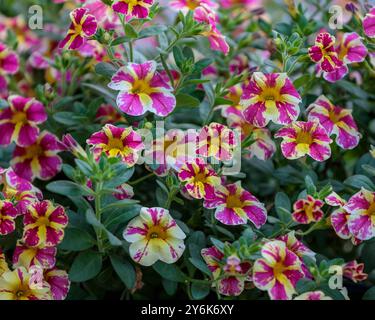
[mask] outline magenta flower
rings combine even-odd
[[[113,75],[112,80],[108,85],[111,89],[120,91],[117,97],[117,104],[120,109],[127,114],[133,116],[139,116],[149,111],[159,116],[166,116],[172,112],[176,104],[176,100],[173,94],[173,88],[163,80],[162,76],[156,71],[156,61],[148,61],[142,64],[129,63],[121,68]]]
[[[295,202],[293,206],[293,210],[292,216],[293,220],[301,224],[308,224],[312,222],[316,222],[321,220],[323,218],[324,214],[321,208],[324,204],[324,202],[309,195],[308,194],[306,199],[300,199]]]
[[[18,72],[19,66],[19,61],[18,57],[15,52],[9,49],[8,49],[6,45],[0,42],[0,92],[7,89],[7,79],[4,77],[7,75],[12,75]]]
[[[148,17],[149,13],[149,9],[152,5],[153,4],[153,0],[115,0],[112,6],[113,10],[117,12],[121,13],[127,16],[136,17],[140,19],[144,19]]]
[[[249,262],[243,262],[236,255],[232,255],[225,259],[223,254],[215,246],[207,248],[201,250],[201,254],[213,276],[214,281],[213,286],[217,286],[219,293],[226,296],[238,296],[244,291],[245,281],[249,279],[249,273],[251,266]]]
[[[0,110],[0,129],[1,133],[0,140],[0,145],[7,145],[14,141],[18,146],[25,147],[29,146],[35,143],[39,134],[39,130],[38,125],[46,121],[47,117],[43,104],[36,100],[31,98],[26,98],[19,96],[11,96],[8,98],[9,106],[10,107]]]
[[[309,291],[311,292],[306,292],[300,295],[295,297],[294,300],[332,300],[332,298],[328,296],[327,296],[321,291]]]
[[[258,229],[267,221],[267,212],[265,206],[255,197],[249,192],[241,187],[239,183],[235,183],[233,184],[229,184],[225,186],[219,187],[215,190],[214,197],[204,201],[204,207],[210,209],[216,208],[215,213],[215,218],[224,224],[229,225],[233,225],[246,224],[249,219]]]
[[[132,186],[128,184],[124,183],[117,187],[116,188],[116,192],[114,193],[113,194],[114,197],[119,200],[130,199],[134,196],[134,191]]]
[[[18,215],[18,211],[17,210],[11,202],[7,201],[0,200],[0,235],[6,235],[12,233],[15,229],[16,225],[15,224],[15,219]]]
[[[84,8],[77,8],[70,13],[71,24],[69,28],[68,32],[65,38],[60,42],[59,47],[74,50],[79,48],[85,43],[86,39],[92,36],[96,33],[97,29],[97,23],[96,18],[92,15],[88,13],[88,9]]]
[[[304,277],[304,274],[302,270],[301,261],[298,256],[287,248],[285,243],[278,240],[267,242],[262,248],[261,251],[262,258],[256,260],[253,269],[253,281],[255,286],[261,290],[268,291],[271,300],[290,300],[296,292],[295,289],[298,280]]]
[[[53,269],[46,270],[44,273],[44,280],[49,284],[51,295],[53,300],[64,300],[66,297],[69,291],[70,285],[70,280],[69,280],[67,272],[63,270],[60,270],[56,268],[51,268]]]
[[[264,127],[271,121],[278,124],[289,124],[297,119],[300,111],[298,106],[301,101],[301,97],[285,73],[280,73],[264,74],[260,72],[255,72],[250,81],[244,88],[244,92],[241,98],[240,104],[245,108],[243,113],[246,120],[251,124],[257,127]]]
[[[315,45],[309,48],[309,53],[311,60],[318,64],[322,70],[327,72],[331,72],[335,69],[343,65],[343,63],[338,57],[337,53],[335,49],[335,37],[326,32],[323,32],[318,34],[315,41]]]
[[[340,61],[341,60],[346,64],[359,63],[364,61],[367,55],[368,51],[366,47],[363,43],[360,36],[355,32],[345,33],[341,42],[337,50]]]
[[[217,3],[210,0],[172,0],[174,1],[170,1],[170,3],[171,7],[180,10],[184,11],[193,10],[197,9],[198,7],[206,5],[210,8],[215,9],[218,7]]]
[[[354,236],[360,240],[368,240],[375,237],[375,193],[362,188],[359,192],[352,196],[349,200],[343,207],[349,214],[348,221],[348,226],[349,230]]]
[[[11,162],[12,167],[16,174],[25,179],[31,181],[37,178],[44,180],[48,180],[56,175],[60,171],[62,164],[62,160],[57,154],[65,148],[56,136],[46,131],[42,131],[38,137],[35,143],[27,147],[23,147],[17,146],[13,153],[13,158]]]
[[[348,262],[343,266],[343,276],[351,280],[356,283],[359,282],[366,280],[368,277],[368,273],[367,275],[364,271],[364,267],[365,267],[364,263],[359,263],[355,260]]]
[[[29,205],[27,212],[24,217],[23,224],[24,222],[23,241],[27,246],[36,247],[52,247],[58,245],[62,240],[64,236],[64,230],[68,223],[68,218],[63,207],[54,205],[49,201],[46,200]]]
[[[317,161],[326,161],[331,155],[330,143],[333,141],[329,137],[326,131],[319,122],[313,121],[304,122],[302,121],[296,121],[288,126],[281,128],[275,135],[276,138],[280,137],[284,139],[281,143],[281,150],[284,156],[288,159],[297,159],[302,157],[308,155]]]
[[[308,107],[308,121],[318,121],[327,132],[330,135],[336,135],[336,142],[342,149],[353,149],[359,144],[360,134],[350,110],[335,106],[323,95]]]
[[[56,257],[57,247],[30,247],[20,241],[19,240],[13,254],[13,258],[12,262],[14,267],[22,266],[28,269],[33,266],[39,266],[45,269],[53,268],[56,263]]]
[[[103,152],[109,157],[120,157],[123,162],[130,166],[134,166],[138,159],[139,153],[144,147],[141,136],[134,131],[132,127],[123,128],[114,126],[110,124],[108,124],[103,127],[101,131],[95,133],[87,140],[87,144],[92,145],[91,149],[96,159],[98,160]]]
[[[375,7],[373,7],[365,16],[362,21],[363,27],[364,32],[368,37],[373,38],[375,37]]]
[[[160,260],[169,264],[176,262],[182,255],[185,249],[184,240],[186,236],[166,209],[156,207],[152,208],[147,208],[143,207],[140,212],[139,216],[131,220],[124,231],[123,235],[125,240],[131,243],[129,250],[131,258],[138,263],[145,266],[149,266]]]

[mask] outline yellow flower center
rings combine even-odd
[[[27,121],[27,116],[25,112],[23,112],[19,111],[19,112],[14,113],[12,117],[12,122],[15,123],[26,123]]]
[[[123,0],[124,2],[131,6],[135,6],[139,3],[137,2],[141,2],[138,0]]]
[[[281,262],[279,262],[275,264],[273,268],[274,277],[277,278],[284,272],[286,268],[285,267],[283,263]]]
[[[305,144],[310,145],[313,141],[313,140],[310,133],[305,131],[299,131],[296,138],[296,143],[299,144]]]
[[[75,34],[81,34],[82,30],[82,25],[80,24],[76,24],[74,28],[75,32]]]
[[[42,147],[41,147],[37,144],[33,145],[32,145],[26,148],[26,153],[25,157],[29,159],[33,158],[38,157],[44,154],[44,151]]]
[[[229,208],[241,208],[243,207],[243,203],[240,199],[236,194],[232,195],[229,195],[227,198],[226,203],[226,207]]]
[[[120,151],[123,150],[124,146],[122,140],[121,140],[117,138],[111,138],[113,139],[109,139],[107,146],[109,150],[116,149]]]
[[[372,217],[375,217],[375,202],[372,202],[367,210],[367,214]]]
[[[38,226],[46,226],[46,227],[50,225],[50,221],[49,221],[48,217],[43,216],[43,217],[38,218],[37,222],[36,222]]]
[[[281,97],[279,92],[276,88],[268,87],[269,88],[265,88],[261,94],[261,99],[263,102],[272,101],[280,101],[281,99]]]
[[[160,226],[156,225],[157,226],[153,226],[148,230],[147,237],[148,240],[159,238],[164,240],[165,239],[167,238],[167,235],[164,229]]]
[[[340,121],[340,114],[338,114],[334,112],[329,112],[329,119],[334,123],[336,123]]]
[[[195,0],[187,0],[186,2],[186,6],[191,10],[197,9],[196,8],[200,5],[198,4],[200,3]]]
[[[165,138],[163,147],[164,153],[165,155],[169,155],[174,158],[178,157],[177,156],[177,149],[178,149],[176,145],[172,145],[176,143],[177,139],[177,137],[175,137],[171,140],[166,140]]]
[[[132,93],[137,94],[143,93],[144,94],[151,94],[153,91],[148,82],[142,79],[138,79],[133,83],[132,92]]]
[[[197,174],[196,174],[194,178],[194,182],[195,184],[200,183],[205,183],[207,178],[206,173],[202,172],[201,172]]]

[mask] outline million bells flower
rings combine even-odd
[[[132,129],[132,127],[123,128],[114,126],[110,124],[108,124],[103,127],[101,131],[95,133],[87,140],[87,144],[92,145],[91,149],[96,159],[99,159],[101,154],[104,152],[108,157],[119,157],[129,166],[134,166],[139,157],[139,153],[144,147],[141,136]]]
[[[256,260],[253,269],[253,281],[255,286],[261,290],[267,291],[272,300],[290,300],[296,292],[295,287],[299,279],[304,277],[301,266],[301,262],[298,256],[287,248],[285,243],[279,240],[275,240],[267,243],[262,247],[261,252],[262,258]]]
[[[168,210],[159,207],[149,208],[143,207],[140,212],[140,215],[129,222],[123,234],[125,240],[131,243],[129,250],[133,260],[144,266],[149,266],[160,260],[166,263],[175,263],[181,256],[185,249],[184,240],[186,236],[177,224],[175,220],[171,217]]]
[[[34,247],[39,246],[45,246],[49,247],[58,245],[62,240],[64,236],[64,230],[68,223],[68,218],[63,207],[61,206],[56,206],[49,201],[46,200],[29,205],[27,212],[24,217],[24,227],[23,240],[26,245]]]
[[[96,18],[92,15],[88,13],[88,9],[84,8],[78,8],[70,13],[71,24],[67,33],[66,37],[60,42],[59,47],[61,48],[65,48],[74,50],[79,48],[85,43],[86,39],[92,36],[96,33],[97,29],[97,23]]]
[[[362,21],[363,25],[363,30],[367,37],[371,38],[375,38],[375,7],[373,7],[365,16]]]
[[[147,17],[149,13],[149,9],[152,5],[153,4],[153,0],[117,0],[113,3],[112,7],[115,12],[118,12],[123,14],[127,16],[138,17],[136,18],[142,19],[147,18]]]
[[[246,120],[251,124],[257,127],[264,127],[271,121],[277,124],[289,124],[297,119],[300,110],[298,105],[301,101],[301,97],[285,73],[280,73],[264,74],[260,72],[255,72],[250,81],[244,88],[244,91],[240,103],[245,109],[243,113]]]
[[[293,210],[292,216],[293,220],[299,223],[304,224],[308,224],[312,222],[316,222],[321,220],[324,214],[321,208],[324,204],[324,202],[309,195],[308,194],[306,199],[300,199],[295,202],[293,206]]]
[[[4,90],[6,90],[8,82],[5,76],[8,75],[12,75],[18,72],[19,66],[19,60],[17,55],[4,44],[0,42],[0,92]]]
[[[0,145],[7,145],[13,142],[22,147],[25,147],[35,143],[39,133],[38,125],[46,121],[47,117],[44,107],[40,102],[34,99],[14,95],[8,98],[9,107],[1,110],[0,113],[0,129],[1,133],[0,140]]]
[[[157,65],[155,61],[148,61],[142,64],[130,63],[120,68],[112,77],[112,80],[108,85],[110,89],[120,91],[117,97],[117,104],[121,111],[132,116],[139,116],[149,111],[159,116],[166,116],[172,112],[176,105],[176,99],[172,92],[173,88],[168,83],[164,81],[162,76],[156,70]]]
[[[276,138],[280,137],[284,139],[281,144],[281,150],[284,156],[288,159],[297,159],[302,157],[308,155],[317,161],[326,161],[331,155],[330,143],[332,142],[324,128],[318,122],[314,121],[302,122],[304,121],[296,121],[290,125],[280,129],[275,135]]]
[[[15,222],[15,218],[19,215],[17,210],[12,203],[12,202],[0,200],[0,235],[6,235],[13,232],[14,231],[16,226]]]
[[[358,145],[360,138],[360,134],[350,110],[335,106],[324,96],[322,95],[312,104],[308,108],[308,120],[313,121],[315,120],[319,122],[329,135],[336,134],[336,142],[342,149],[353,149]]]

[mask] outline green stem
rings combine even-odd
[[[102,182],[98,182],[97,187],[96,185],[95,204],[95,209],[96,217],[99,222],[101,222],[101,191],[103,186]],[[96,228],[97,242],[97,244],[99,252],[103,252],[102,230],[103,229],[97,228]]]
[[[164,207],[167,209],[169,209],[173,200],[175,196],[179,190],[180,189],[174,189],[176,190],[172,190],[168,195],[168,197],[166,203]]]
[[[152,171],[151,173],[150,173],[147,175],[143,176],[140,178],[136,180],[129,182],[128,183],[128,184],[133,186],[138,184],[143,181],[155,175],[154,174]]]

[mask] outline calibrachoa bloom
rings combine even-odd
[[[166,263],[175,263],[181,256],[185,249],[184,240],[186,236],[166,209],[156,207],[152,208],[144,208],[141,209],[139,216],[130,221],[123,234],[125,240],[131,243],[129,250],[132,259],[142,265],[149,266],[160,260]]]
[[[18,211],[17,210],[11,202],[7,201],[0,200],[0,235],[6,235],[13,232],[15,229],[15,219],[18,215]]]
[[[316,121],[311,121],[305,122],[301,121],[297,121],[279,130],[275,135],[276,138],[280,137],[284,139],[281,143],[281,150],[284,156],[288,159],[297,159],[302,157],[308,155],[317,161],[326,161],[331,155],[330,143],[332,142],[323,126]]]
[[[112,81],[107,85],[112,89],[120,92],[117,97],[117,104],[120,110],[131,116],[139,116],[149,111],[159,116],[166,116],[172,112],[176,104],[176,99],[173,93],[173,89],[169,84],[165,82],[160,74],[156,70],[157,65],[155,61],[148,61],[142,64],[130,63],[120,68],[112,77]]]
[[[216,208],[214,217],[224,224],[229,225],[233,225],[246,224],[249,219],[258,229],[267,221],[267,212],[264,205],[255,197],[249,192],[241,187],[239,183],[233,183],[216,189],[213,197],[204,201],[204,207],[211,209]]]
[[[335,49],[335,37],[326,32],[323,32],[317,35],[315,42],[315,45],[309,48],[309,54],[312,61],[319,64],[322,70],[327,72],[331,72],[338,67],[342,66],[343,62],[339,59],[337,53]]]
[[[364,263],[359,263],[355,260],[348,262],[343,266],[343,273],[344,277],[351,279],[355,283],[366,280],[368,276],[364,271]]]
[[[68,223],[68,218],[63,207],[58,205],[56,206],[49,201],[45,200],[30,205],[27,212],[24,217],[24,227],[23,240],[26,245],[33,247],[46,246],[48,247],[55,246],[61,242],[64,236],[64,230]]]
[[[190,196],[197,199],[208,199],[214,197],[214,191],[217,186],[221,184],[221,180],[217,175],[215,171],[200,158],[196,158],[196,159],[183,165],[178,173],[179,180],[183,182],[186,189]]]
[[[44,280],[47,282],[50,287],[50,291],[53,300],[64,300],[66,297],[69,291],[70,285],[70,283],[67,272],[63,270],[60,270],[56,268],[51,268],[53,269],[46,270],[44,273]]]
[[[241,98],[240,104],[246,108],[243,113],[246,120],[251,124],[257,127],[264,127],[271,121],[278,124],[289,124],[297,119],[300,110],[298,105],[301,101],[301,97],[285,73],[279,73],[265,74],[255,71],[250,81],[244,88],[244,92]]]
[[[363,19],[362,24],[363,22],[363,28],[364,32],[368,37],[373,38],[375,37],[375,7],[373,7],[365,16]]]
[[[237,296],[243,293],[245,281],[249,279],[248,275],[251,266],[249,262],[243,262],[236,255],[232,255],[225,259],[223,254],[215,246],[207,248],[201,250],[201,254],[213,276],[214,281],[213,286],[217,286],[219,294],[229,296]]]
[[[34,99],[15,95],[8,98],[9,106],[10,107],[0,110],[0,129],[1,133],[0,140],[0,145],[7,145],[14,141],[18,146],[25,147],[35,143],[39,133],[38,125],[46,121],[47,117],[44,107],[40,102]]]
[[[354,149],[358,144],[361,137],[356,124],[352,115],[352,110],[342,108],[334,105],[323,95],[308,107],[308,120],[311,121],[317,120],[329,135],[336,134],[336,142],[342,149]]]
[[[375,192],[372,192],[363,188],[359,192],[352,196],[348,201],[343,207],[349,214],[348,221],[348,226],[349,230],[354,236],[360,240],[369,240],[375,236]]]
[[[5,257],[4,253],[3,253],[0,248],[0,278],[1,276],[4,272],[9,271],[9,268],[7,263]]]
[[[56,136],[46,131],[42,131],[38,137],[35,143],[27,147],[16,146],[11,162],[12,167],[16,174],[25,179],[31,181],[37,178],[44,180],[48,180],[56,175],[60,171],[62,164],[62,160],[57,154],[65,148]]]
[[[55,256],[57,251],[56,247],[30,247],[24,244],[19,240],[13,254],[13,266],[22,266],[28,269],[34,265],[42,267],[44,269],[52,268],[55,266],[56,260]]]
[[[65,48],[74,50],[79,48],[85,43],[86,39],[92,36],[96,33],[97,29],[97,23],[96,18],[92,15],[88,13],[88,9],[84,8],[78,8],[70,13],[71,24],[69,28],[68,32],[65,38],[61,42],[59,46],[61,48]]]
[[[0,300],[51,300],[50,290],[50,286],[43,280],[40,286],[34,286],[31,280],[31,274],[28,270],[23,267],[17,267],[14,271],[10,271],[4,272],[0,278]]]
[[[129,166],[134,166],[139,157],[139,153],[144,147],[141,136],[134,131],[132,127],[123,128],[114,126],[110,124],[108,124],[103,127],[101,131],[95,133],[87,140],[87,144],[92,145],[91,149],[96,159],[99,159],[103,152],[109,157],[119,157]]]
[[[306,292],[300,295],[295,297],[294,300],[332,300],[332,298],[328,296],[327,296],[321,291],[309,291],[311,292]]]
[[[65,134],[67,135],[63,135],[62,140],[62,144],[65,146],[66,150],[70,151],[75,157],[80,158],[86,159],[87,157],[87,155],[85,151],[80,145],[70,134]]]
[[[117,187],[116,188],[117,193],[113,193],[114,197],[119,200],[129,199],[133,197],[134,195],[134,191],[132,186],[128,184],[124,183]]]
[[[266,243],[262,248],[261,251],[262,258],[256,260],[253,269],[253,281],[256,287],[267,292],[272,300],[290,300],[295,292],[295,287],[299,279],[304,277],[302,270],[301,262],[298,256],[287,248],[286,244],[282,241],[277,240]]]
[[[324,202],[309,195],[308,194],[306,199],[300,199],[295,202],[293,206],[293,211],[292,216],[293,220],[301,224],[308,224],[312,222],[316,222],[321,220],[323,218],[324,214],[321,209],[324,204]]]
[[[115,12],[118,12],[123,14],[127,16],[138,17],[136,18],[142,19],[147,18],[147,17],[149,13],[149,9],[153,3],[153,0],[117,0],[113,3],[112,7]]]
[[[102,124],[104,124],[103,125],[108,123],[113,124],[117,122],[126,122],[126,120],[116,108],[109,104],[102,104],[98,109],[96,115],[96,120]]]
[[[0,42],[0,91],[6,90],[7,86],[7,79],[4,77],[7,75],[11,75],[16,74],[19,68],[19,60],[17,55],[4,44]]]
[[[232,159],[233,155],[233,150],[237,144],[237,139],[235,133],[230,129],[224,125],[214,122],[203,127],[199,133],[197,137],[197,155],[205,157],[213,157],[218,160],[224,161],[228,161]]]
[[[173,8],[185,10],[194,10],[203,5],[205,5],[211,8],[215,9],[219,6],[214,2],[210,0],[172,0],[174,1],[170,1],[170,4]]]

